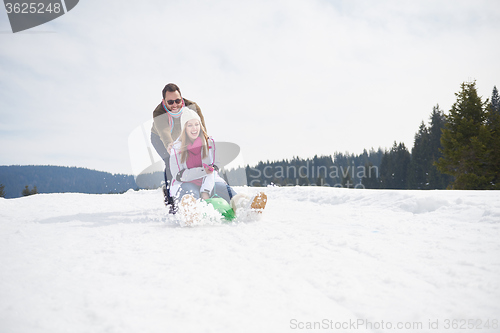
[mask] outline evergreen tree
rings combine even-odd
[[[364,169],[367,176],[362,179],[362,183],[365,189],[375,189],[379,188],[379,179],[374,171],[375,169],[372,163],[370,162],[369,162],[364,165]]]
[[[0,197],[5,197],[5,191],[4,193],[5,186],[2,184],[0,184]]]
[[[498,93],[495,86],[493,90],[492,99],[490,104],[487,108],[487,125],[491,132],[491,141],[489,145],[490,149],[490,154],[487,158],[487,172],[491,178],[491,188],[496,189],[500,189],[500,108],[500,103]]]
[[[38,194],[38,191],[36,186],[32,187],[34,188],[30,190],[28,185],[27,184],[22,192],[23,197],[24,196],[28,196],[36,194]]]
[[[316,186],[325,186],[326,182],[324,177],[321,175],[319,175],[316,180]]]
[[[496,86],[494,86],[492,94],[491,103],[492,111],[498,113],[496,114],[500,113],[500,97],[497,89]]]
[[[431,161],[430,150],[430,137],[428,129],[424,123],[422,122],[418,131],[415,136],[414,142],[414,146],[412,149],[411,159],[408,176],[408,187],[412,189],[423,189],[427,188],[429,183],[428,176],[429,172],[428,168]]]
[[[23,196],[27,196],[31,195],[31,191],[28,186],[27,184],[25,187],[25,189],[23,189],[22,194]]]
[[[397,146],[397,150],[395,152],[395,188],[400,189],[406,189],[408,180],[408,172],[409,166],[411,159],[410,153],[404,144],[405,143],[401,143]]]
[[[478,95],[475,82],[461,83],[461,91],[456,94],[457,100],[453,105],[449,113],[446,117],[447,121],[441,137],[442,150],[443,156],[436,164],[439,171],[455,176],[452,184],[452,188],[457,189],[486,189],[492,187],[493,175],[489,172],[491,168],[489,167],[493,153],[491,147],[493,132],[490,127],[486,125],[487,117],[486,106],[487,102],[483,102]]]
[[[398,145],[395,141],[391,150],[385,153],[382,159],[380,170],[380,179],[381,188],[390,189],[406,189],[408,184],[408,172],[411,158],[409,152],[403,142]]]
[[[343,176],[341,184],[343,188],[353,188],[354,186],[354,181],[353,181],[351,176],[350,173],[348,173],[344,176]]]
[[[385,152],[382,158],[380,169],[380,188],[385,189],[393,188],[393,179],[392,160],[392,156],[389,151],[385,151]]]
[[[298,185],[301,186],[309,186],[310,184],[310,182],[306,175],[305,175],[299,171],[299,178]]]
[[[441,173],[434,164],[442,155],[440,151],[442,147],[440,141],[442,130],[446,121],[444,114],[439,108],[439,105],[436,105],[431,113],[429,125],[427,126],[422,122],[418,131],[415,136],[414,146],[412,150],[410,168],[408,178],[408,188],[413,189],[445,189],[452,180],[451,176]]]
[[[439,109],[439,105],[435,106],[430,118],[430,122],[428,130],[429,134],[429,147],[431,154],[431,160],[428,166],[428,177],[429,189],[446,189],[453,180],[453,177],[438,170],[435,163],[443,156],[441,152],[442,147],[441,140],[442,132],[446,123],[446,118],[443,111]]]

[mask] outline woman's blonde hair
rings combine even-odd
[[[180,150],[181,152],[181,162],[184,163],[186,162],[188,156],[188,152],[187,147],[190,142],[188,136],[186,132],[187,126],[184,126],[184,128],[180,136],[181,146]],[[208,151],[208,135],[202,124],[200,120],[196,119],[199,122],[201,131],[200,132],[199,136],[202,136],[202,159],[207,157]]]

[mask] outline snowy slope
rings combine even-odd
[[[262,220],[182,228],[167,218],[160,191],[130,191],[121,195],[48,194],[0,201],[0,332],[292,332],[301,331],[342,332],[347,331],[398,332],[500,332],[500,191],[386,191],[307,187],[267,188],[269,202]],[[464,320],[475,320],[466,324],[476,329],[461,330]],[[239,192],[254,193],[256,188],[238,188]]]

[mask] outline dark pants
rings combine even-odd
[[[164,177],[167,188],[169,188],[170,182],[172,178],[169,162],[170,158],[170,155],[167,150],[160,138],[157,134],[153,133],[151,133],[151,142],[153,146],[159,155],[163,160],[165,164]]]

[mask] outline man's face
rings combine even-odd
[[[175,112],[179,111],[182,107],[182,98],[179,92],[180,91],[171,92],[167,91],[165,94],[164,102],[168,110]]]

